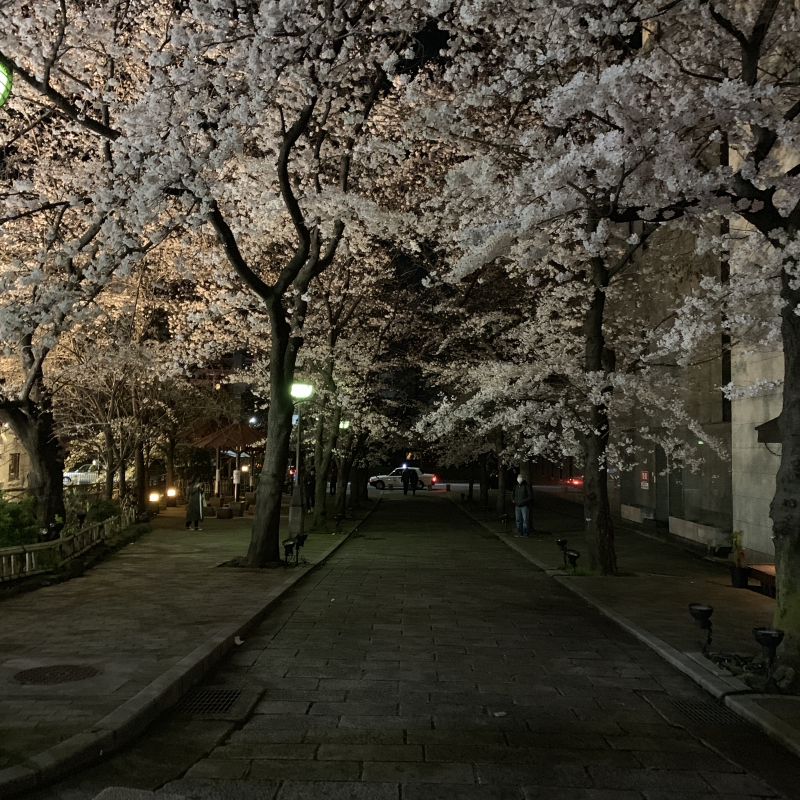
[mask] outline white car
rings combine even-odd
[[[63,482],[64,486],[81,485],[87,485],[97,483],[100,478],[98,465],[88,464],[84,464],[74,470],[63,473]]]
[[[382,490],[388,488],[402,488],[402,474],[405,468],[399,467],[387,475],[382,475],[374,476],[369,479],[369,484],[378,490]],[[429,489],[434,487],[438,480],[436,476],[430,473],[426,474],[419,467],[410,467],[416,472],[418,477],[417,488],[421,489],[425,488]]]

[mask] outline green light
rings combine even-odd
[[[351,422],[347,421],[342,421],[338,424],[340,429],[345,429],[349,428]]]
[[[13,80],[13,75],[11,69],[4,64],[0,62],[0,108],[6,103],[11,92]]]
[[[310,384],[294,383],[291,387],[291,395],[296,399],[306,399],[310,397],[313,392],[313,388]]]

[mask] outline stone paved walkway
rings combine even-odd
[[[0,602],[0,769],[15,765],[85,730],[117,708],[241,614],[257,605],[259,599],[288,578],[289,570],[256,571],[216,568],[221,563],[246,552],[252,519],[205,519],[201,533],[184,531],[184,508],[171,509],[154,519],[154,529],[80,577]],[[20,684],[13,676],[25,669],[65,664],[93,666],[100,674],[88,680],[49,686]],[[342,536],[310,535],[304,554],[311,561]]]
[[[46,797],[78,800],[108,785],[134,786],[204,800],[334,800],[534,800],[716,800],[799,795],[800,762],[749,726],[695,723],[674,705],[679,701],[708,708],[709,698],[689,680],[465,516],[441,494],[422,493],[413,498],[390,494],[356,537],[286,600],[209,680],[209,685],[263,689],[263,697],[246,723],[221,733],[199,758],[193,755],[182,778],[164,783],[168,769],[143,745],[110,765],[53,790]],[[154,736],[179,752],[204,723],[194,722],[193,734],[174,720]]]

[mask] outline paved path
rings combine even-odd
[[[204,722],[169,720],[137,749],[50,792],[46,797],[73,800],[89,797],[107,785],[133,786],[204,800],[362,800],[644,800],[687,800],[798,796],[800,762],[747,725],[701,724],[680,712],[675,702],[708,711],[711,700],[694,684],[468,518],[443,495],[422,493],[413,498],[391,493],[357,535],[277,609],[209,680],[209,685],[261,689],[263,697],[245,724],[202,734]]]
[[[253,519],[205,520],[201,532],[184,531],[184,507],[156,516],[154,529],[79,578],[2,601],[0,611],[0,769],[17,764],[93,726],[239,616],[250,609],[291,574],[283,569],[259,571],[215,567],[221,563],[245,552]],[[90,666],[99,672],[91,679],[55,685],[23,685],[13,678],[20,670],[66,664]],[[341,536],[311,535],[304,554],[312,561]]]

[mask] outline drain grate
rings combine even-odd
[[[85,665],[53,665],[55,666],[40,667],[29,669],[17,673],[12,677],[19,683],[27,685],[55,685],[64,683],[80,681],[94,677],[100,674],[100,669]]]
[[[175,710],[180,714],[189,715],[222,714],[229,712],[236,702],[243,695],[243,690],[237,689],[201,689],[191,694],[182,700]]]
[[[688,718],[695,722],[704,724],[728,726],[740,726],[745,724],[744,720],[724,706],[712,702],[698,701],[687,701],[673,700],[672,704],[675,709]]]

